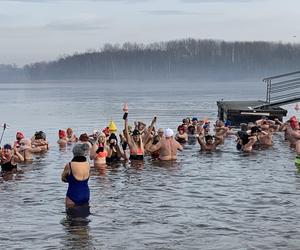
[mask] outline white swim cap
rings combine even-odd
[[[174,134],[173,130],[169,128],[168,128],[164,130],[164,133],[165,137],[172,137]]]

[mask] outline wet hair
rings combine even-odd
[[[12,150],[12,146],[9,144],[5,144],[3,147],[3,149],[10,150]]]
[[[117,140],[115,141],[118,142],[118,140],[117,136],[113,133],[109,136],[109,142],[113,139]]]
[[[152,144],[154,145],[158,143],[160,139],[161,138],[157,135],[155,135],[152,140]]]
[[[79,140],[83,142],[87,142],[89,139],[89,137],[87,133],[83,133],[85,134],[81,134],[79,138]]]
[[[191,132],[195,132],[195,127],[192,125],[191,124],[188,128],[188,131]]]
[[[133,136],[137,135],[141,135],[140,134],[139,130],[135,129],[132,133]]]
[[[46,136],[45,132],[41,131],[39,131],[35,132],[35,136],[34,134],[35,139],[41,139],[46,140]]]
[[[184,131],[185,130],[183,125],[179,125],[177,129],[177,131],[183,130]]]
[[[255,126],[251,128],[251,134],[257,133],[262,131],[261,130],[259,127]]]
[[[248,127],[248,124],[244,123],[242,123],[240,124],[241,130],[242,131],[247,131]]]
[[[205,129],[209,128],[209,124],[207,123],[206,122],[203,126],[204,130]]]
[[[239,135],[240,138],[242,142],[242,145],[244,145],[248,143],[249,141],[249,135],[247,133],[243,133]]]
[[[213,140],[214,137],[210,135],[206,135],[205,138],[206,143],[208,140]]]

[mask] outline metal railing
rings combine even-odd
[[[296,71],[294,72],[288,73],[265,78],[262,80],[267,84],[266,99],[266,104],[257,107],[268,106],[277,106],[284,105],[290,103],[296,102],[300,100],[300,71]]]

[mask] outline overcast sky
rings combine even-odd
[[[291,42],[300,42],[300,0],[295,0],[0,0],[0,63],[15,63],[20,66],[31,62],[55,59],[62,55],[76,52],[83,52],[89,49],[99,49],[104,43],[122,43],[128,41],[134,41],[147,43],[155,41],[164,41],[183,38],[234,40],[257,40]]]

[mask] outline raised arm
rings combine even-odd
[[[205,143],[204,140],[204,136],[202,135],[198,135],[200,136],[196,135],[199,145],[200,143],[201,149],[202,150],[206,150],[206,148],[207,148]]]
[[[128,124],[128,120],[127,116],[124,120],[124,125],[125,133],[124,135],[128,145],[131,146],[132,144],[131,137],[129,133]]]
[[[144,138],[144,142],[146,143],[149,137],[149,136],[151,133],[153,129],[154,125],[155,124],[157,119],[155,115],[154,118],[153,118],[149,128],[147,130],[146,134]]]
[[[14,150],[13,148],[14,156],[12,159],[12,163],[13,165],[17,163],[18,162],[22,162],[24,161],[24,157],[18,152],[16,145],[14,145]]]
[[[156,151],[160,149],[161,145],[161,141],[160,140],[157,144],[153,145],[153,144],[148,147],[147,150],[151,153]]]

